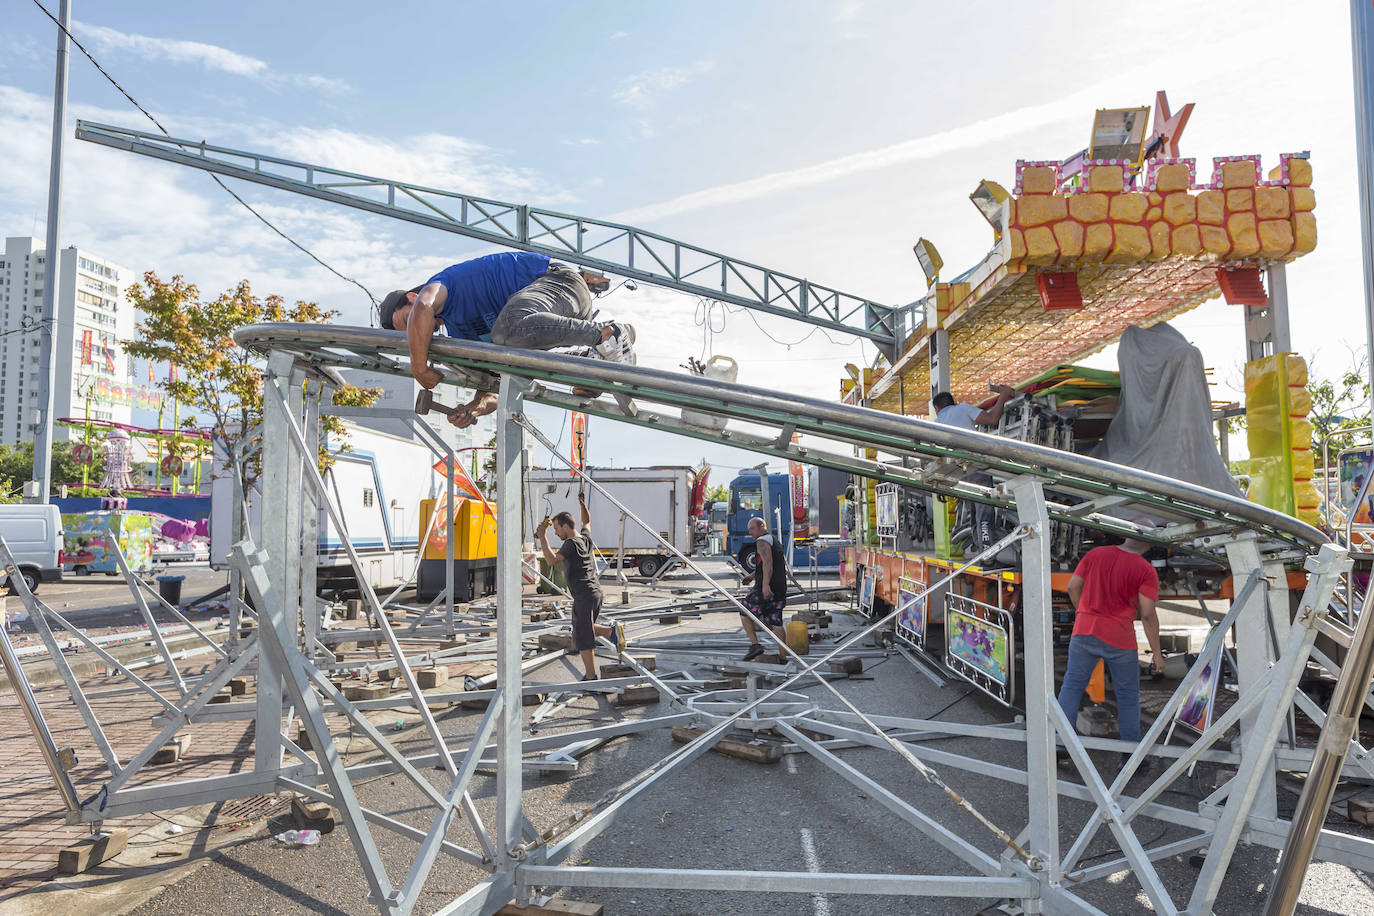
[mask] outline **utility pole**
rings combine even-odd
[[[38,487],[37,500],[44,504],[50,500],[55,368],[54,349],[58,276],[62,162],[69,54],[67,31],[70,25],[69,0],[61,0],[56,53],[56,67],[48,207],[46,230],[42,323],[40,327],[40,349],[38,415],[34,433],[34,479]]]

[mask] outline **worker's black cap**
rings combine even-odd
[[[394,330],[393,321],[393,313],[399,308],[407,304],[407,295],[411,292],[419,292],[422,287],[417,287],[410,290],[395,290],[385,296],[379,307],[380,320],[382,328]]]

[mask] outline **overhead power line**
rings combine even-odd
[[[274,224],[233,190],[217,175],[209,174],[215,183],[267,227],[290,244],[336,276],[362,290],[372,303],[372,315],[376,317],[379,304],[375,296],[359,281],[337,270]],[[133,97],[94,57],[68,29],[38,0],[33,0],[34,4],[63,32],[74,46],[87,58],[100,74],[165,136],[171,139],[171,135],[158,119]]]

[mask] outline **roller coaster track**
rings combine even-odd
[[[1330,539],[1319,530],[1279,512],[1199,486],[1093,458],[893,414],[770,390],[655,369],[600,362],[556,353],[505,349],[493,345],[438,337],[430,348],[431,361],[457,385],[495,391],[498,374],[507,374],[529,382],[526,400],[817,465],[946,496],[1013,508],[1013,497],[998,487],[979,486],[962,479],[981,472],[1002,480],[1025,475],[1044,480],[1050,519],[1146,540],[1191,554],[1221,556],[1228,542],[1248,531],[1266,559],[1295,561],[1314,553]],[[302,364],[329,378],[333,368],[361,368],[409,376],[406,338],[402,332],[348,327],[280,323],[248,326],[235,334],[238,343],[261,354],[273,349],[292,352]],[[737,426],[720,431],[684,423],[676,412],[683,408],[727,418]],[[791,444],[793,432],[828,441],[835,449]],[[854,456],[863,449],[874,449],[894,460],[878,461]],[[597,398],[573,395],[572,387],[602,392]]]

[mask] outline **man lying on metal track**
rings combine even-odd
[[[993,386],[997,393],[997,397],[993,405],[985,409],[969,403],[957,403],[949,392],[939,392],[933,398],[931,403],[936,413],[934,418],[937,423],[974,431],[977,426],[996,426],[1008,401],[1017,395],[1016,390],[1006,385]],[[977,553],[993,543],[993,521],[995,513],[994,507],[981,503],[973,503],[973,529],[972,551]],[[985,474],[973,474],[964,479],[968,482],[983,485],[992,485],[992,478]]]
[[[586,347],[590,354],[613,362],[634,363],[634,328],[626,322],[593,322],[592,290],[604,291],[609,283],[605,277],[576,270],[539,253],[505,252],[479,257],[450,266],[417,288],[390,292],[379,307],[382,327],[407,332],[412,374],[425,389],[433,389],[443,377],[427,364],[430,344],[440,322],[450,338],[488,341],[504,347],[546,350],[561,347]],[[495,393],[481,392],[450,415],[450,422],[461,428],[496,409]]]
[[[1082,696],[1099,658],[1104,660],[1116,695],[1120,738],[1125,741],[1139,742],[1141,736],[1140,721],[1138,643],[1134,623],[1138,612],[1153,656],[1152,670],[1162,673],[1164,669],[1155,604],[1158,594],[1158,576],[1153,566],[1143,556],[1150,546],[1140,540],[1126,539],[1122,544],[1096,547],[1083,556],[1066,588],[1076,609],[1074,626],[1068,653],[1068,665],[1057,700],[1071,724],[1076,722]]]
[[[572,515],[565,511],[557,513],[551,521],[555,534],[564,541],[556,555],[551,549],[547,538],[548,518],[536,528],[536,539],[540,545],[545,562],[552,568],[556,564],[563,565],[568,592],[572,597],[572,633],[573,647],[580,655],[584,669],[584,681],[597,680],[594,653],[597,635],[615,639],[618,652],[624,653],[626,641],[623,625],[617,621],[613,626],[596,625],[595,621],[602,609],[604,596],[599,584],[594,547],[590,532],[590,516],[584,493],[579,495],[581,529],[574,526]]]

